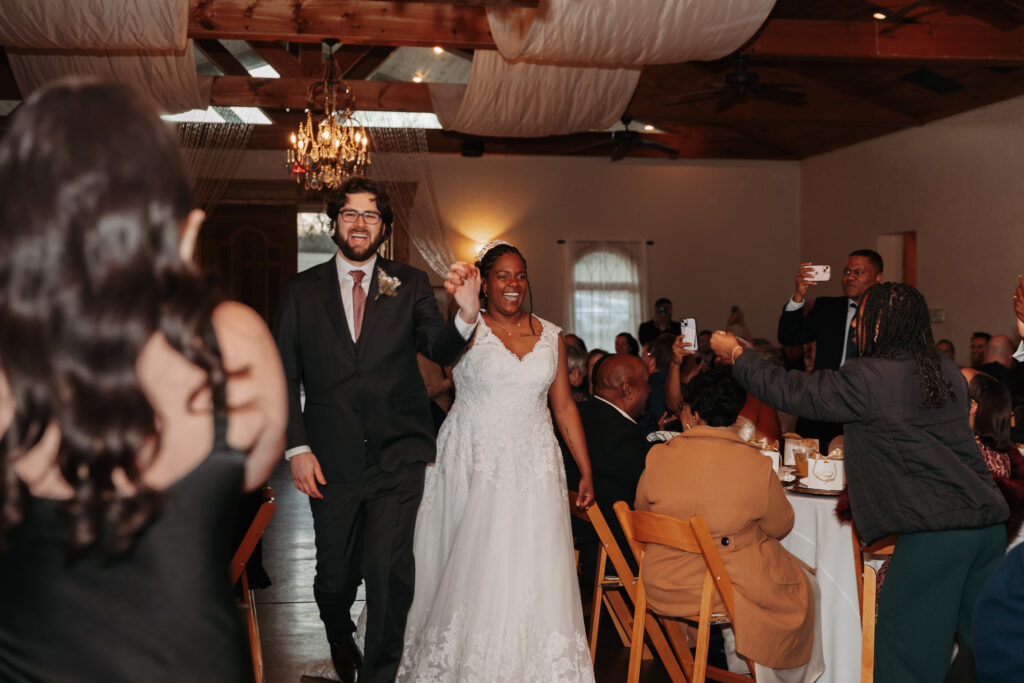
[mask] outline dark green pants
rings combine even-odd
[[[879,683],[941,683],[949,666],[955,635],[963,647],[973,643],[972,612],[980,590],[1003,557],[1006,540],[1005,526],[1000,524],[980,529],[957,530],[900,535],[885,578],[879,602],[875,642],[875,681]]]

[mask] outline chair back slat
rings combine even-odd
[[[230,564],[231,584],[236,583],[241,576],[257,544],[261,538],[276,510],[276,504],[273,490],[268,486],[263,489],[264,502],[260,506],[243,539],[235,552]]]
[[[690,518],[689,522],[708,570],[716,582],[718,591],[721,597],[730,621],[734,619],[734,596],[733,585],[712,537],[706,522],[702,516],[696,515]]]

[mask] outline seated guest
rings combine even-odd
[[[650,372],[649,379],[650,391],[643,414],[639,424],[645,435],[660,429],[672,431],[681,431],[675,420],[663,424],[662,420],[666,413],[666,383],[668,376],[667,372],[672,361],[673,355],[673,346],[677,336],[670,334],[663,334],[651,342],[651,349],[649,353],[649,366]]]
[[[640,357],[640,344],[632,335],[627,332],[621,332],[616,336],[615,343],[615,353],[632,355]]]
[[[965,375],[971,374],[969,388],[971,401],[969,419],[978,445],[988,468],[1007,501],[1011,515],[1007,521],[1007,538],[1010,542],[1016,537],[1024,520],[1024,460],[1011,439],[1010,426],[1011,397],[1007,389],[998,381],[983,373],[965,369]]]
[[[594,379],[593,379],[595,367],[601,359],[609,355],[607,351],[597,348],[588,352],[587,357],[587,383],[589,394],[594,395]]]
[[[585,353],[587,353],[587,348],[582,338],[575,334],[570,333],[563,336],[566,346],[576,346]]]
[[[570,344],[566,344],[566,356],[569,374],[569,380],[573,399],[577,404],[588,400],[589,396],[587,389],[587,353],[578,346]]]
[[[983,359],[983,364],[977,369],[991,376],[1006,386],[1015,402],[1020,398],[1024,398],[1024,387],[1016,371],[1017,361],[1013,358],[1014,350],[1014,345],[1008,336],[1000,334],[992,336],[985,348]]]
[[[677,337],[672,348],[673,356],[668,370],[665,388],[666,410],[679,417],[685,405],[683,397],[685,387],[698,373],[700,368],[705,366],[694,361],[700,357],[688,352],[683,345],[682,337]],[[751,441],[764,440],[769,444],[779,441],[781,432],[779,415],[775,409],[763,403],[751,394],[747,394],[746,402],[738,415],[753,424],[754,430]],[[683,423],[683,429],[688,427]]]
[[[204,213],[193,209],[188,173],[175,135],[150,103],[126,87],[76,79],[38,90],[21,105],[0,146],[0,346],[0,499],[0,681],[244,681],[253,675],[243,626],[230,588],[231,530],[241,491],[259,489],[282,455],[287,411],[285,379],[274,342],[260,315],[238,303],[220,302],[206,289],[191,256]]]
[[[940,339],[936,344],[937,350],[951,359],[955,361],[955,348],[951,340],[945,339]]]
[[[986,347],[992,335],[986,332],[978,331],[973,333],[970,342],[970,367],[978,369],[986,362],[984,358]]]
[[[631,502],[635,496],[636,486],[644,467],[645,457],[650,446],[636,422],[644,407],[649,390],[646,366],[638,357],[617,354],[604,359],[598,366],[595,378],[595,398],[578,406],[590,457],[597,503],[627,559],[633,559],[613,510],[614,502],[621,500]],[[592,575],[595,569],[599,544],[592,527],[573,518],[573,522],[581,557],[581,567]],[[577,465],[566,447],[562,444],[568,486],[573,489],[578,485],[580,474]]]
[[[653,319],[642,323],[638,330],[639,344],[643,344],[653,340],[658,336],[666,332],[674,332],[673,326],[674,322],[672,316],[672,301],[666,298],[659,298],[655,303],[655,311]]]
[[[746,400],[746,391],[732,378],[729,368],[716,368],[695,377],[689,385],[682,420],[692,426],[680,436],[652,448],[637,490],[636,509],[662,513],[684,520],[696,514],[704,516],[734,586],[736,651],[760,664],[777,670],[807,665],[811,658],[815,620],[814,592],[811,580],[799,563],[779,542],[793,527],[794,513],[768,458],[741,440],[732,428]],[[705,567],[702,557],[651,543],[646,550],[645,581],[649,602],[655,610],[668,615],[697,614]]]

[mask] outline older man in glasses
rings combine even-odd
[[[341,681],[353,682],[358,671],[361,683],[393,682],[401,656],[406,615],[413,597],[414,571],[412,544],[416,514],[423,489],[425,464],[435,459],[434,433],[429,401],[417,364],[417,350],[441,365],[450,365],[470,338],[478,319],[480,276],[470,264],[454,263],[445,284],[461,309],[449,324],[442,318],[425,272],[378,256],[378,249],[391,233],[393,214],[385,188],[371,179],[352,177],[330,195],[327,210],[338,252],[331,260],[291,277],[282,291],[276,314],[275,334],[287,378],[290,403],[286,453],[295,487],[310,498],[316,544],[314,594],[331,647],[332,659]],[[359,584],[366,579],[367,628],[363,654],[353,641],[354,626],[350,613]]]

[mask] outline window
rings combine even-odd
[[[635,335],[641,321],[641,311],[644,250],[641,242],[570,242],[568,251],[570,280],[568,290],[568,331],[580,336],[589,348],[601,347],[609,351],[614,350],[614,338],[619,333],[625,331]]]
[[[300,212],[297,216],[298,238],[297,271],[300,272],[326,261],[338,250],[329,235],[330,223],[326,215],[321,212],[312,213]]]

